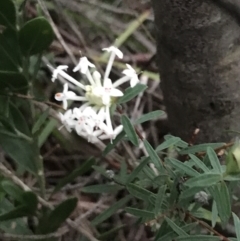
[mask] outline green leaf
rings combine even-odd
[[[36,194],[34,194],[34,193],[30,191],[25,191],[27,192],[23,192],[22,196],[23,204],[27,206],[27,208],[31,214],[34,214],[37,208],[38,202],[38,200]]]
[[[3,33],[0,33],[0,57],[1,55],[0,62],[0,68],[1,72],[20,72],[18,71],[22,69],[21,63],[22,61],[19,48],[18,41],[18,36],[16,31],[9,28],[8,28],[3,31]],[[6,80],[6,78],[4,82],[8,81]],[[14,81],[17,82],[17,80]]]
[[[112,143],[110,142],[106,147],[103,152],[103,156],[106,156],[110,151],[114,149],[117,144],[125,137],[125,132],[123,131],[118,135],[117,136],[112,142]]]
[[[122,97],[118,99],[117,104],[122,104],[127,102],[135,97],[146,89],[147,89],[147,86],[146,85],[138,84],[137,85],[132,88],[132,87],[127,88]]]
[[[178,159],[171,158],[167,158],[167,159],[176,170],[181,171],[181,172],[194,177],[199,175],[199,173],[195,170],[184,163],[177,160]]]
[[[14,125],[17,130],[26,135],[30,137],[31,137],[31,133],[27,124],[26,118],[24,116],[16,106],[12,103],[10,103],[9,108],[9,117],[13,122]]]
[[[22,52],[25,56],[28,56],[40,53],[46,49],[50,45],[54,38],[54,34],[52,29],[51,26],[46,19],[42,17],[38,17],[31,20],[26,23],[25,24],[20,30],[19,35],[19,42]]]
[[[42,219],[40,219],[37,229],[36,233],[39,234],[45,234],[53,232],[55,232],[60,226],[70,215],[73,212],[77,205],[78,199],[76,198],[69,198],[58,205],[55,209],[44,215]]]
[[[154,212],[156,216],[158,214],[161,212],[162,208],[163,201],[165,197],[166,187],[165,185],[164,185],[160,187],[157,194],[156,199]]]
[[[155,240],[156,241],[170,241],[174,240],[177,236],[177,234],[173,231],[171,231],[172,229],[169,230],[169,226],[167,222],[164,219],[163,226],[161,224],[160,231],[157,236]],[[186,224],[180,228],[186,232],[192,231],[197,225],[197,223],[189,223],[191,224]],[[184,236],[187,237],[189,236]]]
[[[192,197],[194,197],[195,194],[203,189],[202,187],[196,187],[194,186],[188,189],[183,191],[180,196],[180,200],[185,199]]]
[[[179,147],[183,149],[188,147],[190,145],[188,143],[182,140],[181,140],[175,144],[173,144],[177,147]],[[164,136],[164,140],[166,141],[173,138],[177,138],[176,137],[170,134],[168,134]]]
[[[195,156],[191,154],[189,154],[190,157],[193,162],[194,162],[196,167],[200,169],[204,172],[210,172],[209,168],[198,158]]]
[[[153,193],[149,191],[148,190],[138,186],[134,184],[131,183],[127,185],[127,189],[131,195],[132,195],[142,200],[148,200],[149,196],[151,196]]]
[[[15,219],[21,217],[32,215],[34,214],[37,208],[37,204],[38,202],[37,198],[35,194],[31,192],[24,192],[22,196],[22,204],[19,206],[13,209],[8,212],[1,215],[0,216],[0,221],[3,221]]]
[[[209,191],[211,194],[216,203],[219,216],[224,226],[225,225],[226,225],[231,215],[231,206],[230,195],[227,187],[225,183],[226,182],[222,182],[217,185],[213,186],[209,188]]]
[[[188,236],[188,234],[180,227],[176,224],[170,219],[167,217],[165,217],[165,219],[170,227],[172,228],[174,232],[175,232],[180,236]]]
[[[126,184],[127,182],[127,184],[133,181],[138,175],[142,170],[149,162],[149,158],[145,158],[132,172],[128,177]]]
[[[113,193],[117,192],[122,189],[124,188],[120,186],[115,184],[97,184],[99,185],[94,185],[88,186],[81,188],[81,192],[88,193]]]
[[[29,171],[34,174],[38,173],[37,172],[36,159],[39,155],[38,151],[35,146],[34,143],[29,143],[29,141],[22,139],[18,139],[15,137],[8,134],[10,133],[1,131],[0,134],[0,145],[5,152],[6,153],[15,161],[25,169]]]
[[[14,184],[10,181],[9,180],[5,180],[1,182],[1,185],[4,191],[13,198],[17,201],[21,202],[23,201],[22,197],[23,193],[23,190],[18,187],[18,186]]]
[[[22,94],[26,94],[28,88],[28,84],[27,80],[23,75],[23,74],[16,72],[6,71],[0,70],[0,90],[1,92],[5,92],[7,90],[11,90],[11,92],[17,92]],[[1,50],[0,52],[1,54]],[[1,63],[0,64],[1,67]],[[1,59],[0,61],[1,62]]]
[[[15,29],[16,21],[16,12],[15,7],[12,1],[10,0],[1,0],[0,3],[0,25],[2,25],[6,27],[10,27],[14,29]]]
[[[130,119],[125,115],[122,115],[121,118],[121,122],[123,126],[125,132],[131,142],[136,146],[138,146],[138,138],[134,128],[131,123]]]
[[[207,173],[205,174],[199,175],[199,176],[188,179],[185,183],[186,186],[193,187],[207,187],[211,186],[215,184],[221,180],[222,180],[222,176],[220,174],[212,173]]]
[[[46,109],[47,110],[43,112],[35,123],[32,129],[32,134],[34,134],[38,131],[39,131],[42,126],[48,117],[49,113],[49,109],[50,108]]]
[[[149,211],[137,209],[135,208],[128,207],[124,209],[126,210],[125,211],[135,216],[143,218],[152,219],[154,218],[154,213]]]
[[[206,152],[208,147],[211,147],[212,149],[216,149],[221,147],[225,145],[225,143],[208,143],[204,144],[201,144],[189,147],[185,149],[183,149],[180,153],[181,155],[190,154],[194,154],[200,152]]]
[[[117,234],[114,233],[116,233],[120,230],[121,230],[127,226],[127,224],[122,224],[122,225],[115,227],[110,230],[108,230],[108,231],[101,234],[97,237],[99,241],[100,240],[108,240],[112,238],[110,237]]]
[[[92,221],[92,225],[96,225],[95,226],[101,223],[107,219],[115,213],[127,203],[131,198],[131,196],[129,195],[125,197],[114,204],[109,207],[111,208],[108,208],[108,209],[104,211],[99,215]]]
[[[216,224],[219,217],[218,216],[218,212],[217,205],[215,200],[213,200],[212,207],[212,216],[211,223],[213,228],[214,228]]]
[[[29,212],[27,207],[26,205],[23,205],[19,206],[6,213],[0,215],[0,221],[5,221],[15,219],[22,217],[29,216]]]
[[[158,170],[162,170],[163,166],[163,165],[157,153],[156,152],[149,143],[146,139],[143,142],[147,152],[148,152],[149,155],[152,162]]]
[[[61,188],[67,184],[72,182],[73,180],[87,172],[95,163],[95,159],[92,158],[88,160],[82,165],[78,168],[76,169],[68,175],[59,181],[55,188],[53,192],[54,193],[58,192]]]
[[[13,229],[12,226],[13,220],[6,221],[1,221],[0,224],[0,230],[4,231],[5,233],[18,234],[33,234],[31,230],[28,227],[27,223],[21,218],[16,218],[18,219],[14,219],[14,223],[15,225]],[[2,198],[0,201],[0,213],[6,213],[10,211],[14,208],[13,204],[7,199],[6,198]]]
[[[237,238],[237,241],[240,241],[240,228],[239,230],[240,225],[240,221],[238,217],[235,213],[232,212],[232,214],[234,222],[235,230]]]
[[[177,241],[219,241],[220,239],[220,238],[216,236],[204,235],[189,235],[188,237],[184,236],[183,237],[181,236],[176,238]]]
[[[176,137],[172,136],[172,137],[168,139],[161,144],[156,148],[156,151],[157,153],[163,150],[173,146],[182,140],[178,137]]]
[[[57,125],[57,121],[54,119],[49,119],[49,120],[46,124],[46,125],[42,130],[38,137],[38,147],[40,148],[45,142],[49,136],[53,131],[56,127]]]
[[[221,165],[219,160],[214,150],[210,147],[208,147],[207,150],[207,154],[209,159],[214,171],[216,171],[218,173],[222,173]]]
[[[165,112],[160,110],[156,110],[158,111],[153,111],[143,115],[134,122],[135,125],[144,123],[144,122],[148,121],[153,120],[165,114]]]

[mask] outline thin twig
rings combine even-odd
[[[19,234],[1,233],[0,235],[0,239],[7,240],[39,240],[51,238],[55,237],[56,238],[62,236],[70,230],[66,229],[65,230],[52,233],[41,235],[36,234],[32,235],[23,235]]]
[[[5,93],[0,93],[0,95],[9,96],[13,96],[19,98],[30,100],[36,102],[45,103],[46,105],[54,107],[59,109],[63,109],[63,107],[62,106],[52,102],[48,101],[40,101],[38,100],[34,97],[29,95],[25,95],[17,93],[11,93],[3,94]]]
[[[221,234],[217,231],[214,229],[209,225],[203,221],[202,221],[195,217],[191,214],[189,212],[185,214],[188,215],[186,216],[193,220],[195,221],[201,226],[210,232],[214,234],[220,238],[220,240],[225,241],[229,241],[231,240]]]
[[[43,0],[37,0],[42,10],[46,16],[56,36],[59,41],[65,50],[68,54],[72,62],[76,65],[77,63],[77,61],[71,50],[67,45],[61,35],[57,27],[53,21],[51,16]]]
[[[1,163],[0,164],[0,170],[2,174],[6,177],[10,179],[16,184],[21,187],[24,191],[32,191],[31,189],[9,170]],[[72,228],[85,236],[91,241],[100,241],[91,235],[86,229],[82,227],[82,224],[77,224],[69,218],[66,221],[68,225]],[[44,206],[52,210],[54,209],[54,206],[39,196],[37,196],[39,203],[40,203]]]

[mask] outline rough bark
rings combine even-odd
[[[173,134],[179,136],[185,140],[189,140],[190,135],[197,126],[201,129],[198,138],[198,142],[223,141],[229,141],[230,137],[226,130],[236,130],[240,131],[240,28],[236,16],[223,6],[217,5],[215,0],[152,0],[155,17],[156,30],[157,34],[158,57],[158,61],[161,83],[168,115],[170,128]],[[239,0],[231,0],[232,3]]]

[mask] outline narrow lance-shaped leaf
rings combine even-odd
[[[218,173],[221,173],[222,172],[221,167],[220,161],[219,160],[214,150],[210,147],[208,147],[207,150],[207,154],[209,159],[214,171]]]
[[[150,218],[150,219],[154,218],[154,213],[150,211],[145,210],[141,210],[136,208],[127,207],[126,209],[125,207],[126,212],[127,212],[135,216],[143,218],[148,218],[146,219]]]
[[[138,146],[138,138],[134,128],[131,123],[131,122],[127,116],[123,115],[122,114],[121,120],[124,130],[130,141],[136,146]]]
[[[142,170],[147,164],[148,162],[149,164],[149,158],[145,158],[132,172],[128,177],[127,182],[127,184],[133,181]]]
[[[188,236],[188,234],[180,227],[176,224],[170,219],[167,217],[165,217],[165,219],[169,225],[173,230],[175,232],[180,236]]]
[[[155,150],[154,150],[147,140],[142,141],[144,142],[144,145],[149,155],[152,162],[158,170],[162,170],[163,166],[161,161]]]
[[[144,123],[144,122],[148,121],[153,120],[165,114],[165,112],[160,110],[156,110],[158,111],[153,111],[143,115],[134,122],[135,125]]]
[[[156,198],[155,207],[154,213],[157,215],[159,213],[160,213],[162,206],[163,201],[165,197],[166,186],[164,185],[160,187],[157,194]]]
[[[220,239],[220,238],[216,236],[204,235],[191,235],[187,237],[183,236],[178,237],[174,240],[181,241],[219,241]]]
[[[208,172],[210,171],[208,167],[198,158],[195,156],[191,154],[189,154],[189,155],[191,159],[195,164],[197,168],[199,168],[204,172]]]
[[[225,143],[208,143],[204,144],[201,144],[189,147],[185,149],[183,149],[180,153],[181,155],[190,154],[194,154],[200,152],[206,152],[208,147],[211,147],[212,149],[216,149],[221,147],[225,145]]]
[[[176,168],[176,170],[178,170],[190,176],[193,176],[194,177],[199,175],[199,173],[195,170],[184,163],[177,160],[173,158],[168,158],[167,160],[169,161],[174,168]]]
[[[230,195],[228,191],[228,189],[225,183],[226,182],[222,182],[217,185],[213,186],[210,189],[209,187],[209,191],[213,197],[216,203],[219,216],[224,226],[225,225],[226,225],[231,215],[231,210]]]
[[[216,202],[214,199],[212,206],[212,220],[211,218],[212,227],[214,228],[217,222],[218,218],[218,212]]]
[[[111,207],[104,211],[93,220],[92,223],[93,225],[97,225],[101,223],[107,219],[111,216],[117,211],[125,205],[131,198],[130,194],[129,196],[127,196],[117,202],[111,206]]]
[[[105,156],[112,150],[113,150],[116,145],[124,138],[126,134],[125,135],[125,131],[123,131],[118,135],[117,136],[112,142],[112,143],[110,142],[106,147],[103,152],[103,156]]]
[[[114,184],[97,184],[99,185],[94,185],[83,187],[81,190],[81,192],[88,193],[113,193],[118,191],[122,189],[124,187]]]
[[[156,148],[156,152],[159,152],[163,150],[173,146],[180,141],[182,140],[178,137],[174,137],[174,136],[165,141]]]
[[[207,174],[203,174],[196,177],[191,178],[184,183],[186,186],[193,187],[207,187],[211,186],[215,184],[221,180],[222,180],[222,176],[220,174],[212,173],[205,173]]]
[[[235,230],[237,238],[237,241],[240,241],[240,227],[239,229],[240,225],[240,221],[238,217],[235,213],[232,213],[233,218],[234,222]]]
[[[48,117],[49,113],[49,107],[47,110],[42,113],[34,125],[32,129],[32,134],[35,134],[42,126]]]
[[[148,191],[148,190],[134,184],[130,183],[131,184],[127,185],[127,189],[129,192],[129,193],[138,198],[142,200],[148,200],[149,196],[153,195],[152,194],[152,192]]]
[[[135,97],[146,89],[147,89],[147,86],[146,85],[138,84],[137,85],[132,88],[132,87],[127,88],[122,97],[118,99],[117,103],[120,104],[122,104],[127,102]]]

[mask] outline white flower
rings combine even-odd
[[[138,77],[135,71],[131,66],[127,64],[127,68],[122,73],[125,75],[113,83],[109,76],[116,56],[122,59],[123,53],[118,48],[111,46],[112,47],[102,49],[110,53],[110,56],[103,79],[97,70],[90,72],[90,68],[96,67],[85,57],[80,58],[79,62],[73,70],[74,72],[79,71],[87,77],[89,84],[84,85],[69,75],[65,72],[68,66],[64,65],[58,66],[53,72],[52,81],[55,81],[59,76],[79,87],[85,91],[84,96],[78,96],[73,92],[68,90],[68,83],[64,84],[63,92],[55,94],[55,99],[63,102],[64,109],[66,109],[68,104],[68,100],[79,101],[86,101],[79,108],[75,108],[67,111],[63,114],[59,114],[62,122],[68,131],[72,131],[73,128],[78,135],[84,137],[90,142],[94,143],[100,140],[110,139],[112,141],[123,129],[123,125],[117,126],[114,130],[110,114],[110,109],[112,104],[115,100],[115,98],[123,96],[123,92],[116,87],[130,80],[131,87],[135,86],[139,81]]]
[[[87,58],[88,57],[81,57],[78,64],[73,70],[73,72],[79,71],[80,70],[82,74],[86,74],[88,70],[89,67],[95,67],[95,65],[90,62]]]
[[[74,92],[70,91],[68,91],[68,85],[66,82],[64,85],[63,92],[61,93],[56,93],[55,95],[55,99],[59,101],[62,101],[63,103],[63,107],[66,111],[67,108],[67,104],[68,106],[67,100],[72,99],[77,95]]]
[[[55,69],[54,69],[51,80],[52,80],[53,83],[57,78],[59,74],[60,73],[64,70],[65,70],[69,67],[66,65],[61,65],[59,66]]]
[[[100,136],[99,135],[99,139],[103,140],[108,139],[110,139],[112,143],[112,140],[116,138],[117,135],[120,134],[123,129],[123,127],[124,126],[120,125],[118,126],[112,131],[104,134]]]
[[[86,97],[76,96],[76,94],[74,92],[70,91],[68,91],[68,84],[66,83],[65,82],[63,92],[61,93],[56,93],[55,95],[55,99],[59,101],[62,101],[63,103],[63,108],[66,109],[67,109],[67,104],[68,106],[67,100],[83,101],[87,101],[87,98]]]
[[[88,142],[95,143],[99,141],[99,134],[100,136],[103,132],[103,130],[94,130],[96,131],[92,131],[90,134],[89,132],[87,136]]]
[[[73,113],[74,118],[78,119],[77,120],[75,127],[75,129],[78,135],[81,135],[86,133],[84,132],[91,133],[93,131],[93,127],[92,126],[89,122],[89,115],[88,111],[90,111],[86,108],[83,110],[82,110],[78,108],[74,108]]]
[[[72,111],[71,109],[67,111],[64,114],[60,113],[59,114],[60,119],[62,123],[69,132],[71,132],[75,125],[75,123],[72,117]]]
[[[84,90],[85,90],[85,86],[76,80],[65,72],[62,70],[65,70],[69,67],[65,65],[61,65],[59,66],[53,71],[52,80],[54,82],[56,78],[57,78],[59,74],[60,75],[67,80],[79,87],[83,89]]]
[[[122,73],[129,77],[130,77],[130,83],[131,87],[133,87],[139,82],[138,75],[137,75],[135,70],[128,64],[126,64],[127,68],[128,69],[125,69]]]
[[[102,98],[102,103],[105,105],[110,105],[111,103],[111,97],[118,97],[123,96],[123,92],[113,87],[112,81],[108,78],[104,81],[104,85],[101,87],[97,87],[93,89],[93,94]]]
[[[112,52],[116,55],[117,55],[118,58],[122,59],[123,58],[123,54],[119,49],[114,46],[109,46],[111,47],[101,49],[104,51],[111,52]]]
[[[116,55],[120,58],[124,57],[123,56],[123,53],[117,48],[113,46],[112,46],[108,48],[106,48],[102,49],[108,52],[111,52],[107,66],[105,72],[104,77],[104,81],[108,78],[114,61]]]

